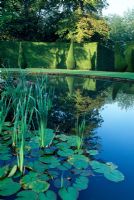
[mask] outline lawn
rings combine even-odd
[[[75,70],[57,69],[50,69],[34,68],[20,69],[16,68],[11,69],[13,68],[8,69],[4,68],[5,69],[1,68],[1,70],[0,70],[2,74],[8,73],[17,74],[21,72],[25,73],[26,75],[33,74],[41,74],[58,75],[65,75],[72,76],[70,75],[77,76],[85,76],[93,78],[104,79],[115,80],[134,81],[134,73],[124,72],[113,72],[97,71],[79,70]]]

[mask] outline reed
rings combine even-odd
[[[80,123],[79,124],[79,120],[77,117],[77,120],[75,124],[75,130],[78,137],[77,138],[77,148],[78,150],[82,148],[83,144],[84,132],[85,132],[86,124],[85,119]]]

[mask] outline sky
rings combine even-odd
[[[109,4],[108,8],[105,10],[103,12],[104,15],[113,14],[123,15],[124,11],[128,11],[126,10],[134,8],[134,0],[107,0],[107,1]]]

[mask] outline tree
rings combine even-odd
[[[0,9],[0,39],[9,39],[43,41],[54,41],[60,38],[66,39],[70,33],[76,35],[76,40],[86,40],[90,38],[94,35],[101,39],[107,35],[108,28],[104,20],[100,17],[102,9],[106,6],[106,0],[46,0],[1,0]],[[64,22],[66,23],[68,21],[67,27],[65,27]],[[74,29],[72,32],[72,28]],[[84,25],[87,24],[87,26]]]
[[[106,22],[101,16],[101,12],[103,7],[106,6],[106,2],[105,1],[97,0],[99,1],[93,0],[94,1],[88,0],[82,0],[80,1],[71,1],[69,5],[70,7],[68,8],[70,8],[68,12],[65,12],[65,15],[59,22],[59,25],[57,33],[62,39],[72,39],[72,36],[78,42],[85,41],[89,41],[93,38],[96,38],[96,40],[100,40],[108,37],[108,33],[109,29]],[[63,6],[63,7],[65,10],[66,11],[67,8]]]
[[[127,10],[129,11],[125,12],[123,16],[115,15],[111,15],[107,17],[107,20],[110,27],[110,39],[115,42],[119,42],[124,43],[131,41],[133,41],[134,39],[134,9],[130,10]]]

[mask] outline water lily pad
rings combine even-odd
[[[120,171],[116,170],[117,166],[112,163],[102,163],[98,161],[91,161],[90,164],[95,172],[99,173],[103,173],[105,178],[106,178],[111,181],[117,182],[122,181],[124,180],[124,176]]]
[[[69,149],[70,147],[70,145],[64,142],[63,142],[56,144],[56,147],[61,150]]]
[[[47,181],[51,178],[46,174],[41,174],[37,177],[42,181]]]
[[[73,169],[73,173],[77,175],[85,176],[89,176],[93,174],[91,170],[87,169],[88,170],[78,169]]]
[[[21,187],[19,183],[15,182],[10,178],[6,178],[6,179],[0,181],[0,195],[3,196],[9,196],[14,194],[19,191]]]
[[[7,161],[11,159],[11,155],[9,154],[0,154],[0,160]]]
[[[74,154],[74,151],[71,149],[62,149],[64,150],[60,150],[56,153],[61,156],[66,157],[70,156]]]
[[[91,161],[90,164],[94,171],[98,173],[104,173],[108,170],[109,170],[108,166],[104,163],[102,163],[98,161]]]
[[[32,183],[37,181],[37,179],[38,173],[33,172],[29,172],[29,174],[25,175],[21,180],[20,182],[23,188],[26,189],[30,189],[32,187]]]
[[[34,192],[39,193],[47,191],[50,185],[48,182],[44,181],[37,180],[37,181],[32,182],[31,186],[30,184],[30,190],[31,188]]]
[[[59,134],[61,135],[58,135],[55,137],[63,141],[67,141],[67,140],[69,136],[68,136],[64,134]]]
[[[80,190],[84,190],[88,188],[88,182],[89,182],[88,178],[84,177],[85,176],[81,176],[77,178],[76,179],[76,180],[74,184],[73,185],[76,189],[80,191]]]
[[[83,169],[81,168],[86,169],[89,165],[89,160],[86,156],[82,155],[75,155],[71,156],[68,160],[68,162],[78,169]]]
[[[26,191],[22,191],[17,194],[17,196],[16,200],[27,200],[32,199],[33,200],[37,200],[37,195],[34,191],[28,190],[24,190]]]
[[[94,156],[98,154],[99,153],[98,150],[90,150],[86,152],[88,153],[92,156]]]
[[[65,162],[59,166],[58,165],[58,169],[60,169],[62,171],[70,170],[72,167],[72,165],[67,162]]]
[[[84,151],[81,149],[76,149],[74,152],[77,154],[83,154]]]
[[[69,136],[67,142],[68,145],[73,147],[77,147],[79,140],[80,142],[80,137],[78,136]]]
[[[70,181],[65,178],[60,178],[62,179],[59,178],[57,179],[55,179],[54,184],[54,185],[56,188],[60,188],[65,187],[66,189],[69,185],[70,187]]]
[[[59,193],[59,197],[60,196],[62,200],[77,200],[79,193],[77,189],[73,187],[68,187],[70,188],[65,189],[67,188],[61,188],[58,193]]]
[[[9,167],[7,166],[0,168],[0,179],[6,176],[9,170]]]
[[[44,154],[49,155],[53,154],[55,150],[56,149],[50,148],[46,148],[48,149],[44,149]]]
[[[35,172],[40,172],[41,173],[48,169],[50,167],[46,164],[41,163],[43,162],[38,161],[34,161],[33,164],[33,170],[37,171]]]
[[[104,174],[104,177],[111,181],[115,182],[119,182],[124,180],[125,178],[123,174],[118,170],[108,170],[110,171],[106,171]]]
[[[56,171],[48,170],[48,173],[49,175],[52,179],[58,177],[59,173]]]
[[[53,156],[43,156],[45,157],[40,157],[39,160],[44,163],[48,164],[50,168],[55,168],[59,166],[60,165],[60,161],[57,157]]]
[[[53,191],[49,190],[48,191],[44,193],[40,193],[38,197],[39,200],[56,200],[57,199],[56,195]]]

